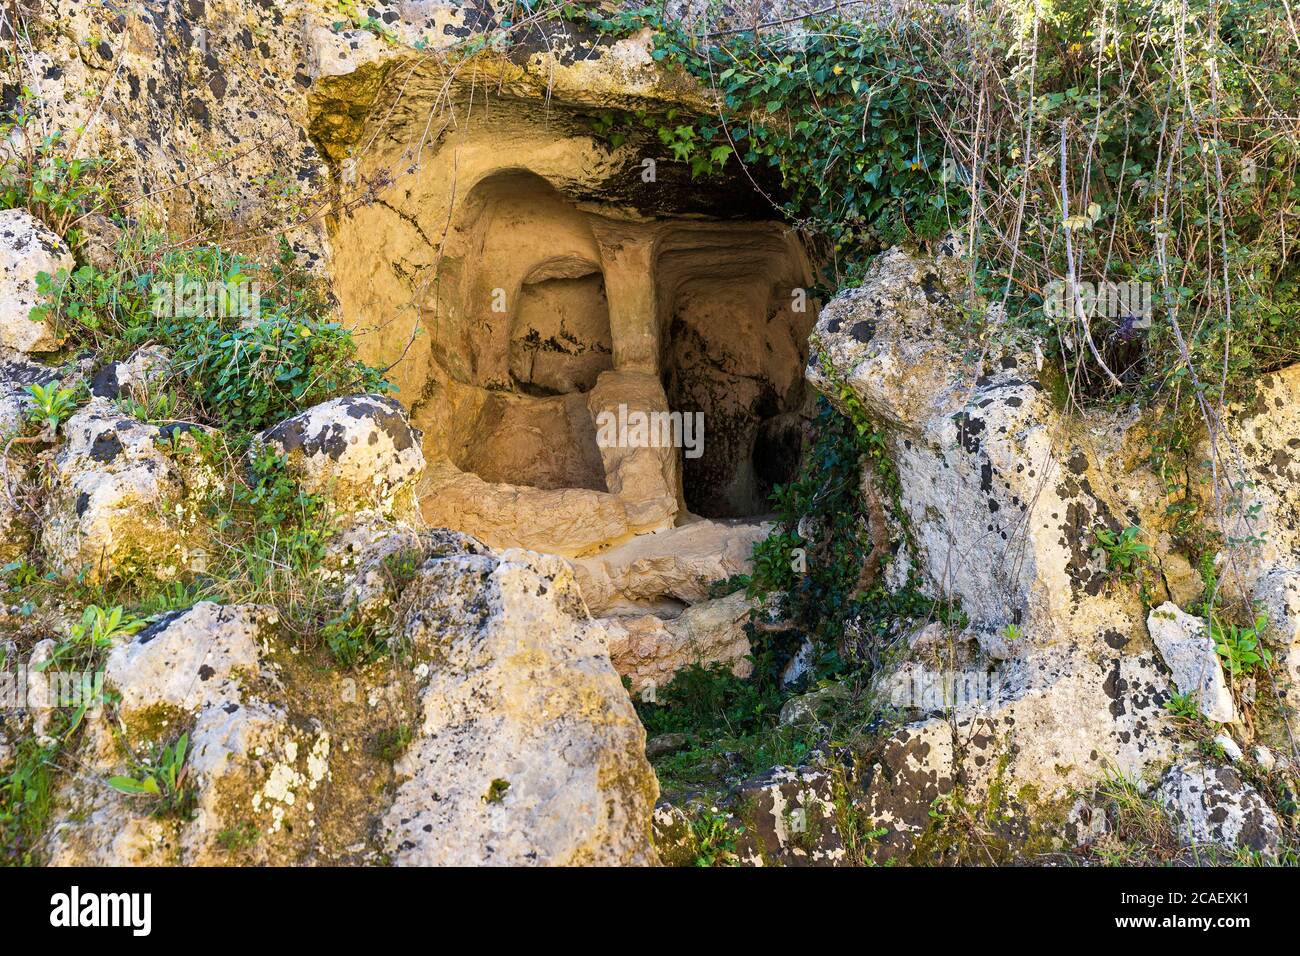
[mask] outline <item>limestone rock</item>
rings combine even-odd
[[[138,350],[125,360],[110,363],[97,370],[91,381],[91,394],[96,397],[111,399],[126,397],[142,402],[160,393],[171,374],[172,349],[161,346],[146,346]]]
[[[36,276],[43,272],[53,277],[61,269],[70,270],[75,267],[75,260],[64,242],[47,227],[23,209],[0,210],[0,346],[28,353],[54,351],[61,345],[65,337],[46,321],[32,321],[29,313],[43,301],[37,291]]]
[[[413,510],[415,485],[425,466],[420,433],[411,428],[401,404],[393,399],[376,395],[355,395],[330,400],[290,418],[261,433],[259,444],[284,455],[306,493],[326,495],[341,512],[372,509],[388,515],[403,514]]]
[[[771,523],[698,520],[668,530],[637,537],[617,547],[573,562],[587,605],[596,616],[671,608],[674,602],[697,603],[708,598],[710,584],[751,570],[753,545],[769,536]]]
[[[1256,382],[1253,400],[1228,409],[1223,417],[1224,433],[1218,440],[1219,454],[1218,471],[1222,480],[1240,496],[1224,514],[1222,533],[1232,544],[1217,557],[1221,580],[1238,596],[1247,599],[1265,574],[1280,569],[1295,568],[1300,550],[1300,496],[1296,491],[1300,478],[1300,463],[1295,446],[1300,437],[1300,363],[1262,377]],[[1207,468],[1200,473],[1204,484],[1201,495],[1208,511],[1213,514],[1214,493],[1209,484],[1213,474]],[[1199,447],[1193,460],[1210,462],[1213,450],[1206,439]]]
[[[652,760],[658,757],[670,755],[686,748],[689,742],[689,736],[683,733],[669,733],[659,735],[648,740],[646,746],[646,758]]]
[[[374,618],[398,599],[402,587],[429,557],[453,553],[488,554],[489,549],[472,537],[446,529],[425,529],[406,522],[395,522],[369,512],[358,512],[340,519],[338,528],[327,544],[325,561],[326,575],[338,585],[339,607],[356,610],[362,617]]]
[[[124,716],[161,703],[186,711],[238,699],[239,674],[256,671],[260,655],[258,639],[263,629],[275,623],[278,617],[272,607],[226,606],[204,601],[185,611],[169,613],[114,648],[108,658],[105,677],[118,691]]]
[[[1211,845],[1233,850],[1247,849],[1271,858],[1275,856],[1281,841],[1280,827],[1276,817],[1259,793],[1242,779],[1235,769],[1191,762],[1175,766],[1166,775],[1155,796],[1170,815],[1181,843],[1185,846],[1204,847]]]
[[[485,481],[477,475],[461,471],[446,461],[431,464],[421,491],[421,511],[426,522],[433,526],[453,527],[474,536],[494,548],[523,548],[567,555],[587,554],[613,542],[622,542],[632,534],[626,507],[615,495],[584,488],[539,489]]]
[[[1254,600],[1261,604],[1282,647],[1278,655],[1278,692],[1293,706],[1300,692],[1300,571],[1288,569],[1275,569],[1259,577],[1254,590]]]
[[[107,399],[94,398],[62,426],[67,439],[50,466],[50,493],[45,505],[40,544],[57,574],[68,578],[84,571],[89,582],[137,572],[165,580],[185,568],[202,569],[207,559],[205,525],[200,509],[201,499],[215,487],[216,477],[197,453],[191,424],[151,425],[121,414]]]
[[[631,618],[610,618],[604,620],[609,633],[609,650],[612,663],[621,676],[629,678],[634,692],[640,693],[649,686],[663,687],[669,683],[678,670],[692,664],[707,666],[714,663],[728,664],[735,675],[746,678],[752,671],[749,641],[744,629],[754,605],[741,591],[725,597],[692,605],[675,618],[665,620],[653,615]]]
[[[851,691],[841,683],[832,683],[811,692],[792,697],[783,704],[779,717],[779,723],[784,726],[813,723],[817,721],[823,708],[829,706],[835,701],[848,699]]]
[[[125,741],[142,755],[187,731],[186,782],[194,797],[188,813],[154,815],[149,799],[120,793],[105,784],[109,776],[140,773],[128,762],[121,743],[101,715],[93,713],[80,759],[84,772],[71,779],[58,796],[61,811],[50,831],[50,862],[56,865],[226,865],[233,861],[226,841],[235,829],[251,831],[246,863],[298,861],[312,836],[308,820],[312,795],[329,776],[330,738],[309,719],[291,724],[285,709],[248,695],[244,685],[260,677],[262,646],[269,641],[276,614],[268,608],[200,603],[188,610],[164,616],[110,651],[106,682],[120,694]]]
[[[1032,355],[1013,351],[983,355],[963,333],[963,308],[980,308],[966,287],[968,267],[957,254],[960,243],[950,236],[931,257],[894,248],[876,259],[859,288],[839,294],[819,315],[806,375],[834,403],[845,384],[874,418],[885,424],[888,451],[902,485],[898,504],[908,521],[916,550],[914,568],[928,592],[959,600],[982,652],[967,648],[943,672],[926,665],[922,646],[900,672],[904,713],[922,717],[887,739],[865,777],[867,818],[888,831],[881,853],[901,855],[929,824],[929,803],[959,778],[978,796],[998,777],[1011,792],[1033,792],[1040,803],[1056,801],[1117,767],[1136,774],[1174,754],[1176,735],[1162,707],[1169,687],[1142,625],[1136,589],[1117,580],[1095,553],[1097,528],[1118,531],[1142,518],[1131,504],[1121,500],[1089,433],[1068,423],[1052,403]],[[1021,632],[1015,641],[1001,639],[1010,624]]]
[[[101,272],[111,272],[117,263],[118,258],[117,245],[123,230],[107,216],[100,213],[93,213],[79,218],[77,227],[81,234],[81,240],[78,251],[83,260]]]
[[[1202,620],[1187,614],[1169,601],[1151,611],[1148,617],[1148,627],[1161,656],[1172,672],[1174,683],[1182,693],[1194,695],[1200,709],[1207,719],[1221,723],[1230,723],[1236,720],[1236,708],[1213,642]]]
[[[405,591],[396,610],[395,627],[418,653],[436,653],[438,661],[421,693],[423,715],[416,739],[394,768],[403,780],[383,824],[394,863],[423,865],[490,864],[504,865],[643,864],[655,861],[649,826],[658,787],[644,754],[645,734],[608,658],[601,626],[589,619],[571,571],[562,559],[509,549],[499,555],[455,554],[430,559]]]

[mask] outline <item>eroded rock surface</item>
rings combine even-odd
[[[745,677],[752,673],[751,647],[744,627],[756,605],[741,592],[692,605],[674,618],[664,619],[653,615],[603,619],[609,635],[609,650],[612,662],[619,674],[629,679],[634,692],[643,692],[648,686],[665,687],[679,670],[693,664],[705,666],[717,663],[727,664],[736,676]]]
[[[1183,846],[1251,851],[1270,857],[1276,854],[1280,841],[1280,829],[1276,816],[1256,790],[1244,781],[1235,769],[1194,762],[1174,766],[1166,775],[1155,796],[1171,816],[1178,837]]]
[[[1203,620],[1187,614],[1170,601],[1151,611],[1148,617],[1148,627],[1155,643],[1172,674],[1172,678],[1180,693],[1193,695],[1201,712],[1210,720],[1222,723],[1230,723],[1236,720],[1236,708],[1214,644]]]
[[[86,771],[71,780],[59,797],[61,811],[51,831],[50,861],[56,865],[223,865],[229,863],[230,833],[249,827],[250,862],[298,860],[310,838],[311,795],[328,775],[329,737],[305,723],[293,727],[284,708],[260,699],[243,689],[264,668],[263,649],[273,633],[277,615],[269,608],[201,603],[184,612],[169,615],[118,644],[110,654],[106,681],[121,694],[120,716],[124,730],[120,737],[103,714],[93,714],[82,757]],[[189,734],[185,784],[193,790],[193,801],[171,813],[157,813],[149,798],[119,792],[106,784],[112,775],[140,778],[144,761],[161,744],[175,741],[182,732]]]
[[[393,399],[375,395],[356,395],[329,400],[275,425],[260,435],[260,443],[286,458],[289,466],[305,493],[325,495],[341,511],[368,509],[391,515],[410,511],[413,507],[414,484],[422,475],[425,463],[418,431],[412,429],[401,405]]]
[[[192,431],[199,426],[183,424],[152,425],[124,415],[106,399],[94,398],[62,425],[66,439],[49,468],[50,493],[45,503],[40,545],[58,575],[68,578],[84,572],[90,582],[135,573],[165,579],[184,569],[203,569],[208,558],[205,525],[199,504],[218,479],[198,453]]]
[[[31,310],[45,301],[37,292],[37,277],[40,272],[53,277],[61,270],[71,270],[76,264],[71,252],[61,238],[23,209],[0,210],[0,347],[27,353],[49,352],[58,348],[66,338],[47,320],[32,321]]]
[[[1171,757],[1175,735],[1162,709],[1169,681],[1145,631],[1137,595],[1112,576],[1096,554],[1096,529],[1117,531],[1139,517],[1117,499],[1086,433],[1071,427],[1050,401],[1031,354],[978,355],[960,336],[959,309],[973,305],[965,285],[966,268],[952,237],[930,258],[892,249],[874,262],[860,288],[841,294],[819,316],[807,375],[833,401],[842,381],[889,430],[888,445],[902,486],[899,505],[909,519],[916,551],[909,556],[934,594],[959,599],[975,634],[988,636],[955,660],[928,660],[923,648],[895,679],[902,682],[904,714],[941,714],[904,727],[869,769],[867,802],[873,818],[890,831],[883,841],[890,852],[901,853],[929,823],[929,803],[960,780],[967,794],[978,795],[997,783],[1047,804],[1113,768],[1134,775]],[[964,693],[934,693],[954,679]]]
[[[495,864],[499,865],[644,864],[655,860],[649,837],[651,813],[659,788],[644,755],[645,734],[609,660],[600,626],[588,618],[573,575],[561,559],[512,550],[497,555],[461,554],[431,558],[402,598],[397,621],[406,639],[437,662],[422,693],[422,716],[417,738],[396,768],[405,779],[384,822],[394,862],[401,864]]]
[[[765,522],[740,522],[697,520],[660,533],[639,536],[621,546],[573,562],[584,597],[593,614],[602,615],[678,607],[707,599],[711,584],[752,570],[752,545],[768,536],[773,525]]]

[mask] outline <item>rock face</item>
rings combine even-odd
[[[1162,781],[1156,797],[1170,815],[1183,846],[1253,851],[1269,858],[1276,855],[1281,839],[1277,818],[1257,791],[1243,780],[1236,770],[1226,767],[1216,767],[1196,762],[1174,766]]]
[[[0,459],[0,475],[6,475],[4,487],[0,487],[0,564],[9,563],[28,551],[32,537],[32,515],[24,505],[20,489],[21,482],[27,475],[27,468],[17,455],[8,454],[11,439],[19,435],[34,404],[27,391],[27,386],[34,383],[42,384],[54,380],[55,374],[50,370],[15,356],[6,357],[0,353]]]
[[[901,485],[900,507],[909,519],[916,550],[909,557],[932,593],[960,601],[975,634],[1000,635],[1015,624],[1018,639],[979,641],[997,654],[968,649],[960,660],[938,663],[920,652],[902,675],[905,712],[924,718],[899,732],[870,768],[867,800],[873,819],[888,830],[884,852],[904,852],[915,835],[929,825],[929,801],[960,781],[967,794],[980,795],[995,782],[1044,804],[1063,799],[1068,788],[1100,777],[1111,767],[1135,775],[1173,754],[1174,733],[1162,710],[1169,684],[1145,631],[1135,589],[1113,579],[1094,555],[1096,529],[1119,530],[1139,517],[1118,500],[1086,435],[1068,426],[1041,385],[1032,355],[1013,353],[983,357],[967,350],[956,316],[969,299],[965,284],[966,266],[949,238],[932,259],[893,249],[876,259],[860,288],[845,292],[828,304],[819,316],[807,372],[810,381],[835,401],[842,381],[889,431],[888,445]],[[955,682],[961,694],[932,693]]]
[[[260,656],[258,637],[264,628],[275,625],[277,616],[271,608],[239,606],[227,607],[203,601],[186,611],[168,614],[111,651],[104,676],[119,691],[121,708],[126,715],[160,704],[187,711],[240,698],[236,679],[241,669],[246,673],[256,671]]]
[[[137,573],[165,579],[185,568],[203,568],[206,559],[204,527],[199,504],[217,480],[197,452],[192,425],[151,425],[123,415],[108,400],[96,398],[75,413],[62,427],[67,439],[49,469],[50,493],[45,505],[40,544],[56,572],[66,578],[84,572],[90,582]]]
[[[743,628],[755,606],[741,591],[725,597],[692,605],[675,618],[665,619],[652,615],[627,618],[610,618],[603,621],[609,633],[609,650],[612,663],[620,675],[629,679],[633,692],[640,693],[650,686],[665,687],[678,670],[689,665],[727,664],[737,676],[746,677],[752,672],[749,640]]]
[[[1278,693],[1293,707],[1300,689],[1300,571],[1282,568],[1260,576],[1254,591],[1255,600],[1262,606],[1281,645],[1278,661],[1283,679]]]
[[[1249,597],[1264,575],[1281,570],[1300,570],[1300,505],[1294,490],[1300,479],[1300,464],[1295,443],[1300,436],[1300,364],[1260,378],[1252,401],[1228,410],[1216,450],[1206,440],[1197,451],[1200,461],[1216,460],[1218,472],[1240,498],[1222,515],[1224,539],[1232,543],[1219,556],[1220,573],[1226,584],[1241,596]],[[1211,513],[1215,513],[1213,489],[1205,488],[1200,496]]]
[[[397,619],[406,639],[437,662],[422,693],[422,718],[417,739],[395,768],[404,779],[384,823],[394,862],[415,865],[618,865],[651,863],[650,818],[659,787],[644,756],[645,734],[609,661],[600,627],[588,618],[571,572],[560,559],[507,550],[498,556],[462,554],[431,558],[402,598]]]
[[[1155,643],[1172,674],[1173,680],[1180,692],[1193,695],[1206,718],[1221,723],[1230,723],[1236,720],[1235,704],[1212,640],[1202,620],[1187,614],[1170,601],[1151,611],[1148,617],[1148,628]]]
[[[110,399],[126,397],[143,402],[163,388],[171,374],[172,349],[160,346],[146,346],[136,351],[128,359],[109,363],[96,371],[91,380],[91,394],[95,397]]]
[[[147,800],[111,790],[105,782],[111,774],[138,774],[104,719],[93,719],[83,758],[88,771],[74,779],[59,797],[66,812],[51,829],[51,862],[56,865],[221,865],[231,862],[226,847],[236,827],[248,827],[255,845],[248,862],[295,859],[309,840],[311,796],[328,776],[329,735],[292,726],[283,708],[252,696],[242,688],[263,670],[262,647],[270,639],[277,617],[271,608],[216,605],[205,601],[184,612],[170,614],[112,649],[105,678],[121,695],[120,716],[130,745],[144,750],[188,730],[187,780],[195,796],[188,814],[154,815]]]
[[[24,210],[10,209],[0,211],[0,346],[26,353],[53,351],[61,345],[64,337],[55,330],[48,321],[33,321],[30,317],[31,310],[43,301],[37,292],[37,275],[43,272],[53,277],[61,269],[70,270],[76,265],[72,253],[58,236]]]
[[[141,755],[187,731],[190,745],[185,767],[192,794],[186,812],[154,814],[150,800],[119,793],[104,784],[111,775],[141,773],[103,716],[92,712],[84,756],[86,770],[61,790],[51,838],[51,860],[58,864],[203,865],[387,860],[399,864],[649,864],[656,860],[649,829],[658,784],[644,756],[645,734],[607,656],[605,630],[587,615],[571,573],[561,559],[524,552],[495,553],[453,532],[428,532],[413,546],[421,554],[415,573],[398,594],[391,623],[410,663],[377,681],[364,672],[317,687],[288,660],[272,609],[202,603],[159,619],[111,648],[106,682],[120,696],[121,740]],[[363,783],[375,769],[355,733],[373,734],[377,699],[393,694],[419,701],[412,741],[382,787]]]
[[[346,396],[319,404],[270,428],[260,436],[260,444],[286,457],[290,468],[307,494],[324,494],[341,511],[369,509],[388,515],[412,511],[415,481],[422,475],[425,463],[420,444],[420,433],[411,428],[401,405],[393,399],[375,395]]]
[[[642,535],[621,546],[572,562],[585,598],[592,613],[601,616],[678,608],[707,599],[711,584],[752,570],[752,546],[767,537],[773,526],[766,522],[703,521],[691,522],[659,533]]]

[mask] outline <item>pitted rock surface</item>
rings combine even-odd
[[[284,421],[262,433],[260,442],[285,456],[306,493],[327,495],[340,511],[374,509],[386,514],[406,513],[412,509],[414,486],[425,468],[419,431],[412,429],[400,404],[393,399],[376,395],[358,395],[332,399]]]
[[[403,779],[384,825],[394,862],[409,865],[621,865],[654,863],[655,855],[650,841],[651,815],[659,787],[644,754],[645,733],[608,657],[600,625],[589,618],[570,568],[560,559],[510,549],[497,555],[460,554],[431,558],[402,596],[397,619],[401,634],[421,653],[433,653],[437,660],[422,691],[422,720],[415,740],[395,768]]]
[[[1173,767],[1165,777],[1156,795],[1171,817],[1181,843],[1185,846],[1215,846],[1232,850],[1245,849],[1270,857],[1276,854],[1281,839],[1278,819],[1257,791],[1243,780],[1235,769],[1192,762]]]
[[[0,210],[0,347],[27,353],[55,351],[66,337],[53,328],[48,320],[32,321],[30,312],[44,301],[37,291],[37,275],[42,272],[54,277],[61,270],[71,270],[76,262],[66,244],[51,230],[23,209]]]
[[[199,457],[189,433],[199,427],[184,423],[152,425],[124,415],[105,399],[94,398],[62,425],[66,440],[50,466],[51,491],[45,505],[40,545],[58,575],[69,578],[83,572],[91,582],[138,572],[161,580],[174,576],[184,568],[203,568],[208,557],[205,525],[199,502],[216,484],[215,474]]]

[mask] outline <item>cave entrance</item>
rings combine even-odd
[[[788,227],[768,220],[748,180],[694,182],[686,165],[661,163],[657,181],[645,180],[636,150],[610,150],[592,137],[585,120],[566,131],[553,114],[517,105],[452,134],[382,201],[359,207],[340,220],[334,269],[341,307],[370,336],[360,336],[368,362],[387,368],[422,435],[429,468],[419,495],[426,521],[475,534],[488,543],[578,556],[709,518],[744,519],[769,514],[772,486],[793,478],[808,407],[802,376],[815,307],[802,291],[813,281],[806,253]],[[698,458],[682,447],[645,446],[622,436],[612,448],[600,423],[640,416],[677,424],[675,414],[703,413],[704,435]]]
[[[544,489],[576,488],[607,491],[605,475],[586,396],[601,373],[612,368],[612,338],[599,249],[587,219],[544,178],[528,171],[508,170],[486,177],[470,191],[455,229],[466,241],[466,256],[448,264],[445,273],[459,278],[459,299],[449,311],[460,320],[471,385],[479,387],[453,436],[455,465],[488,481]]]
[[[701,456],[683,459],[683,493],[688,510],[706,518],[737,518],[769,513],[772,487],[792,480],[797,470],[807,398],[803,377],[807,339],[816,317],[806,291],[807,269],[801,250],[785,228],[771,223],[717,223],[672,228],[660,240],[656,267],[657,297],[664,325],[662,374],[670,408],[704,412],[705,438]]]

